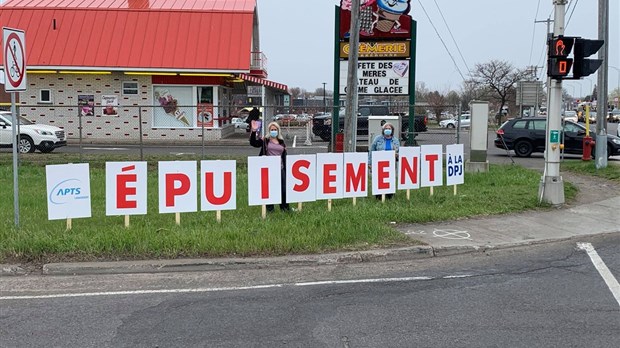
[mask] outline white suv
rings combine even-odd
[[[59,147],[66,146],[66,142],[65,131],[58,127],[34,123],[22,117],[19,117],[19,126],[20,134],[18,146],[19,153],[29,153],[33,152],[37,149],[44,153],[48,153]],[[12,117],[10,112],[0,111],[0,147],[12,147]]]
[[[454,128],[458,125],[459,121],[455,118],[451,118],[453,119],[442,120],[439,124],[441,128]],[[471,115],[469,114],[463,114],[461,115],[460,116],[460,127],[463,128],[469,128],[471,120],[470,119]]]

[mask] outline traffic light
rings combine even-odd
[[[548,74],[551,78],[561,80],[568,75],[573,64],[573,59],[568,58],[568,56],[571,52],[575,38],[571,37],[558,36],[550,39],[548,46],[549,51],[548,54]]]
[[[599,59],[584,59],[590,56],[597,52],[602,46],[604,44],[604,40],[591,40],[579,38],[576,38],[574,48],[574,56],[573,79],[579,79],[582,77],[590,75],[597,71],[603,61]]]

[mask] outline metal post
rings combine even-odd
[[[19,142],[17,130],[18,119],[16,107],[16,101],[15,92],[11,92],[11,102],[12,124],[12,133],[13,145],[12,149],[13,155],[13,175],[14,179],[13,182],[14,204],[14,223],[16,228],[19,227],[19,195],[18,178],[19,174],[18,169],[18,152]]]
[[[352,0],[351,9],[349,48],[348,70],[345,112],[345,120],[344,124],[345,136],[345,152],[356,152],[357,132],[358,88],[357,72],[358,68],[359,37],[360,27],[359,15],[360,11],[360,0]]]
[[[335,152],[335,136],[338,131],[339,123],[340,94],[340,18],[340,7],[335,5],[334,42],[334,78],[333,82],[334,90],[333,98],[332,119],[330,150],[331,152]]]
[[[83,150],[82,141],[82,119],[81,112],[78,111],[78,119],[79,137],[79,162],[82,162],[82,154]]]
[[[561,130],[561,108],[562,86],[561,80],[552,80],[549,89],[549,103],[547,120],[546,137],[545,166],[544,173],[539,188],[540,200],[554,205],[565,204],[563,179],[560,175],[560,152],[559,134]],[[564,35],[565,11],[565,6],[568,0],[552,0],[555,6],[554,15],[554,27],[553,36]]]
[[[416,90],[415,86],[416,78],[416,62],[417,40],[417,21],[411,19],[411,40],[409,78],[409,105],[408,109],[409,113],[408,120],[408,131],[407,129],[408,136],[406,144],[410,146],[416,145],[415,136],[416,136],[415,129],[415,118]]]
[[[608,73],[609,21],[609,0],[599,0],[599,15],[598,36],[599,40],[604,40],[604,44],[599,51],[599,59],[603,60],[602,64],[598,72],[597,114],[596,133],[596,143],[595,152],[596,158],[595,165],[597,169],[606,168],[608,164],[607,157],[607,140],[606,119],[608,110],[607,106],[608,90]]]
[[[139,134],[140,153],[140,161],[143,161],[143,136],[142,119],[142,115],[141,108],[139,105],[138,109],[139,111],[138,115],[139,121],[139,129],[140,135]]]
[[[323,112],[326,113],[326,82],[321,83],[323,84],[323,103],[324,108]]]

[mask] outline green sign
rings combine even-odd
[[[550,143],[559,143],[559,131],[557,130],[551,130],[550,133]]]

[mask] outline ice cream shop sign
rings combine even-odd
[[[384,95],[409,95],[409,60],[374,60],[372,61],[358,61],[358,94]],[[340,94],[347,94],[347,81],[348,61],[340,61]]]

